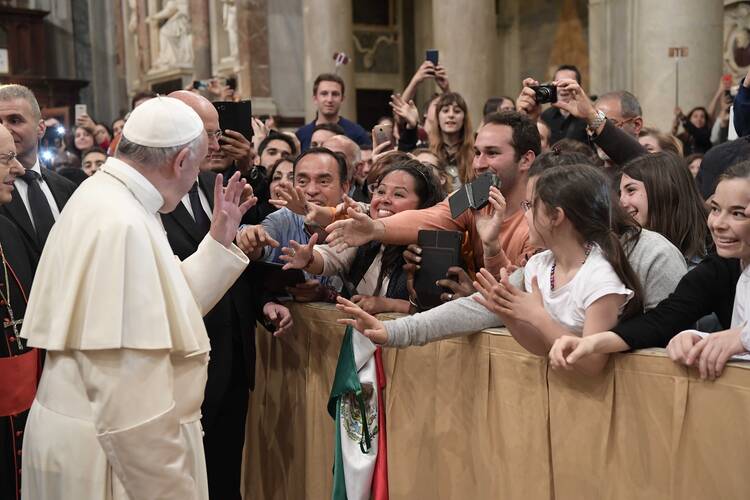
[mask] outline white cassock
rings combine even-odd
[[[172,499],[209,499],[199,414],[206,381],[209,343],[202,317],[218,301],[246,267],[248,259],[235,247],[228,249],[207,235],[194,255],[182,262],[173,255],[157,212],[164,200],[148,179],[123,162],[110,158],[99,172],[80,186],[53,228],[40,261],[22,329],[30,345],[48,350],[45,366],[25,431],[22,467],[22,496],[27,500]]]

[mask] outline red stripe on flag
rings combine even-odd
[[[378,346],[374,354],[375,358],[378,389],[377,391],[378,403],[378,451],[372,483],[372,500],[389,500],[388,483],[387,450],[386,417],[384,391],[386,384],[386,379],[382,359],[382,349]]]

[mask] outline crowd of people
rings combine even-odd
[[[541,104],[537,79],[525,78],[516,97],[488,97],[482,117],[471,117],[464,97],[450,86],[448,69],[426,60],[403,91],[391,96],[390,110],[370,132],[339,114],[347,89],[338,74],[319,74],[311,90],[317,116],[294,133],[250,116],[253,137],[221,128],[214,101],[228,96],[214,81],[209,92],[190,88],[162,96],[144,92],[133,97],[130,113],[106,125],[83,113],[70,131],[54,120],[44,120],[34,94],[22,85],[0,85],[0,307],[5,321],[0,373],[15,389],[0,397],[0,495],[4,498],[239,498],[246,415],[254,379],[256,322],[278,337],[293,327],[288,301],[336,303],[350,325],[377,345],[407,347],[503,325],[528,352],[548,357],[552,366],[597,375],[613,352],[663,346],[673,361],[698,368],[701,378],[716,379],[732,356],[750,350],[745,300],[750,300],[750,160],[750,77],[733,84],[723,78],[712,102],[685,113],[677,107],[672,131],[651,127],[634,94],[617,88],[590,99],[575,65],[560,65],[551,82],[557,96],[551,105]],[[442,305],[425,308],[414,285],[423,263],[417,236],[422,229],[461,232],[461,262],[440,281]],[[486,172],[498,178],[484,207],[453,216],[447,197]],[[258,277],[268,271],[300,270],[305,278],[279,291]],[[438,90],[420,110],[414,103],[417,88],[432,80]],[[405,313],[398,319],[380,322],[376,313]]]

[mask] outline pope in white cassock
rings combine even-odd
[[[171,212],[194,183],[209,142],[200,117],[189,107],[176,99],[157,96],[136,108],[124,127],[118,151],[95,176],[84,182],[67,204],[45,245],[28,305],[23,332],[29,345],[47,350],[46,362],[35,400],[29,415],[24,442],[22,496],[28,500],[171,499],[208,499],[200,420],[200,409],[206,381],[209,344],[202,317],[217,302],[246,267],[248,260],[232,243],[242,214],[255,202],[255,197],[240,201],[245,182],[234,175],[222,193],[221,176],[217,178],[212,226],[195,254],[181,263],[172,253],[157,212]]]

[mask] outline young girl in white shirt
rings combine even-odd
[[[641,313],[640,285],[611,226],[612,199],[606,176],[594,167],[583,165],[553,167],[528,181],[526,199],[523,203],[529,228],[530,244],[549,249],[532,257],[524,270],[524,291],[509,283],[507,271],[502,270],[500,282],[485,269],[478,274],[475,284],[481,295],[472,296],[478,303],[497,314],[520,344],[534,354],[546,355],[556,338],[564,334],[586,335],[614,326],[621,315],[626,316]],[[352,315],[355,319],[344,319],[339,322],[353,325],[377,344],[405,345],[402,338],[385,325],[342,298],[339,302],[339,309]],[[605,366],[606,356],[593,357],[579,368],[595,372]]]

